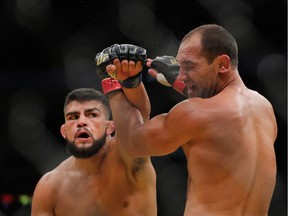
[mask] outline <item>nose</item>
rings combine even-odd
[[[186,77],[187,79],[187,74],[182,71],[184,70],[181,70],[181,66],[179,72],[177,79],[181,81],[185,81]]]
[[[87,126],[86,120],[85,116],[81,115],[80,115],[78,119],[77,126],[78,127],[82,127]]]

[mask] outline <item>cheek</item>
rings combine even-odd
[[[92,129],[93,133],[97,134],[101,134],[101,135],[106,132],[107,124],[105,121],[100,121],[98,122],[94,123],[91,129]]]
[[[205,82],[212,82],[210,81],[215,79],[215,74],[214,69],[213,69],[209,67],[204,69],[206,70],[205,71],[202,76],[202,80]]]
[[[70,139],[74,138],[74,131],[72,125],[68,124],[67,126],[66,124],[66,127],[65,131],[66,139],[72,140]]]

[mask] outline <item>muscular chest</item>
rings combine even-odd
[[[73,177],[63,185],[59,191],[57,202],[55,210],[57,216],[66,215],[73,216],[77,216],[81,215],[86,216],[93,216],[134,215],[135,207],[140,205],[141,201],[140,197],[143,197],[144,192],[138,193],[138,187],[127,178],[126,170],[118,167],[118,170],[112,170],[106,173],[102,173],[101,175],[95,175],[87,177]]]

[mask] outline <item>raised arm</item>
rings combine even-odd
[[[126,146],[130,153],[137,157],[148,156],[159,156],[171,153],[190,140],[190,132],[186,128],[191,128],[189,124],[184,126],[188,116],[182,111],[189,107],[186,101],[185,101],[173,108],[169,113],[158,115],[149,120],[144,122],[138,109],[129,103],[123,92],[115,92],[109,96],[110,103],[113,111],[113,120],[115,123],[117,133],[120,139]],[[142,84],[132,89],[129,89],[129,93],[137,95],[137,93],[143,88]]]
[[[111,105],[113,112],[113,119],[115,123],[117,133],[129,150],[133,155],[142,156],[152,156],[168,154],[174,151],[188,140],[187,135],[179,136],[179,132],[181,131],[181,124],[178,117],[185,118],[185,116],[181,116],[182,112],[176,111],[180,109],[174,109],[173,115],[167,114],[159,115],[144,123],[136,106],[132,105],[130,98],[136,98],[142,102],[147,99],[147,93],[142,94],[141,91],[145,90],[143,84],[138,82],[134,82],[139,84],[137,85],[129,85],[129,89],[122,85],[123,92],[115,92],[109,95]],[[122,83],[126,81],[130,81],[138,77],[139,70],[137,66],[138,62],[134,62],[119,56],[119,58],[115,58],[112,65],[106,68],[110,75],[118,79]]]
[[[131,105],[136,107],[140,112],[144,121],[148,120],[150,116],[151,108],[149,98],[142,82],[141,83],[142,77],[141,70],[142,70],[144,61],[146,61],[146,52],[143,48],[130,45],[126,44],[122,45],[115,44],[110,47],[106,48],[101,52],[97,54],[95,59],[96,63],[96,71],[98,76],[101,80],[102,85],[103,93],[107,95],[108,97],[115,93],[119,91],[124,92],[127,99]],[[119,66],[120,62],[118,59],[118,54],[125,58],[129,52],[130,54],[130,58],[134,58],[129,62],[124,60],[123,68],[120,68],[126,72],[122,74],[118,72],[118,80],[114,79],[116,78],[116,66],[111,65],[113,59],[116,59],[115,63]],[[106,67],[108,68],[112,68],[113,73],[108,74],[106,71]],[[121,102],[117,106],[117,103],[111,107],[113,112],[113,107],[121,107]],[[135,90],[131,91],[132,87]],[[130,48],[132,50],[126,50]],[[126,100],[125,98],[122,100]]]

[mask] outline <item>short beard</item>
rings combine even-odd
[[[106,142],[106,133],[104,133],[104,134],[100,139],[96,140],[93,139],[93,144],[88,148],[78,148],[74,141],[72,141],[72,142],[67,139],[66,140],[66,150],[72,155],[77,158],[86,159],[84,158],[89,158],[97,154],[102,148]]]

